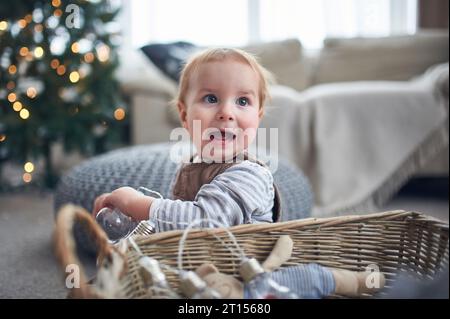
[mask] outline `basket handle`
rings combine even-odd
[[[76,253],[76,244],[73,233],[75,223],[79,222],[84,225],[95,242],[98,249],[98,254],[100,261],[107,256],[111,256],[112,251],[117,249],[109,244],[107,235],[84,208],[71,204],[67,204],[61,208],[57,215],[56,225],[54,232],[54,248],[60,264],[63,268],[65,272],[65,278],[67,283],[67,277],[71,273],[67,274],[67,265],[78,265],[79,273],[79,285],[71,289],[71,297],[76,298],[95,298],[99,297],[88,284],[86,273]]]

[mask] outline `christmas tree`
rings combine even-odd
[[[35,161],[41,160],[46,164],[43,173],[45,186],[52,187],[57,180],[51,160],[51,148],[54,143],[62,143],[66,152],[76,150],[83,154],[92,155],[108,150],[124,140],[127,123],[126,108],[121,99],[118,84],[114,77],[114,72],[118,64],[116,48],[120,41],[117,24],[114,19],[118,12],[118,5],[110,1],[64,0],[17,0],[0,2],[0,188],[5,188],[8,182],[2,179],[2,164],[12,161],[21,165],[21,182],[26,183],[34,182]]]

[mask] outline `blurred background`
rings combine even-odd
[[[183,63],[192,53],[209,46],[234,46],[254,53],[276,79],[262,127],[279,129],[279,154],[307,176],[314,194],[314,216],[333,216],[347,212],[367,212],[398,208],[421,211],[448,221],[448,0],[193,0],[189,1],[175,0],[18,0],[0,2],[0,257],[0,296],[61,296],[60,283],[50,276],[46,287],[28,286],[31,277],[42,283],[42,275],[57,266],[48,263],[53,202],[64,179],[78,165],[101,154],[126,147],[169,142],[170,131],[179,125],[176,111],[168,104],[176,93],[179,72]],[[14,267],[30,252],[36,257],[37,270],[12,289]],[[19,230],[24,236],[7,244]]]
[[[166,105],[176,90],[178,72],[185,58],[200,48],[208,46],[232,46],[244,48],[257,54],[264,65],[275,74],[278,83],[300,92],[317,84],[342,81],[381,80],[405,81],[424,73],[428,67],[448,60],[448,38],[444,35],[448,27],[448,1],[430,0],[344,0],[298,1],[242,0],[220,1],[137,0],[93,1],[33,1],[21,0],[13,3],[3,2],[0,6],[0,71],[0,166],[1,190],[16,189],[31,184],[54,189],[61,174],[87,156],[92,156],[123,145],[151,143],[167,141],[169,132],[177,122],[174,113],[171,125],[161,125],[160,113],[173,113]],[[154,114],[154,123],[145,124],[146,118],[141,112]]]

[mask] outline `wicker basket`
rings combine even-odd
[[[262,261],[267,257],[280,235],[289,234],[295,243],[291,259],[282,267],[305,263],[316,263],[326,266],[358,271],[365,271],[367,266],[375,264],[386,277],[386,285],[383,293],[389,289],[396,276],[401,273],[412,273],[419,278],[432,278],[441,270],[448,266],[449,256],[448,248],[449,238],[448,224],[417,212],[396,211],[358,216],[349,216],[330,218],[314,218],[269,224],[242,225],[229,228],[246,255]],[[100,260],[116,251],[123,257],[126,268],[120,279],[122,298],[151,298],[153,293],[145,287],[137,261],[140,255],[131,247],[127,247],[120,253],[118,248],[108,244],[106,235],[85,210],[79,207],[68,205],[60,211],[57,222],[55,236],[56,250],[64,270],[69,263],[79,264],[71,231],[75,220],[84,223],[91,232],[99,249]],[[229,249],[234,246],[223,228],[197,229],[189,231],[183,253],[183,269],[193,270],[205,262],[212,262],[221,272],[239,277],[238,273],[240,259]],[[133,238],[143,253],[158,260],[161,264],[176,268],[180,241],[183,231],[171,231],[149,235],[145,233],[145,228],[140,228]],[[85,274],[81,270],[81,287],[72,291],[72,297],[95,297],[95,293],[87,282]],[[172,289],[178,290],[178,275],[163,268]]]

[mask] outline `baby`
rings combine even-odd
[[[264,103],[268,95],[268,73],[256,60],[252,55],[238,49],[214,48],[201,52],[190,59],[181,73],[179,90],[176,103],[182,125],[189,133],[198,153],[189,162],[181,165],[173,185],[173,199],[157,199],[144,195],[129,187],[122,187],[111,192],[100,196],[95,200],[93,212],[94,216],[104,206],[115,207],[136,220],[148,220],[154,224],[156,231],[162,231],[186,228],[189,223],[196,219],[205,218],[219,222],[225,226],[230,226],[247,223],[257,223],[278,221],[280,216],[280,205],[278,192],[269,169],[262,163],[248,155],[247,150],[255,137],[257,129],[264,113]]]

